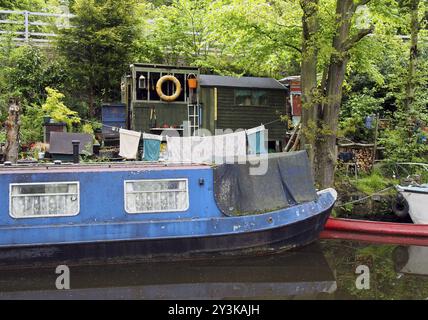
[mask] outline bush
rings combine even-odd
[[[21,143],[28,144],[34,142],[43,140],[43,119],[44,113],[41,107],[33,104],[25,107],[23,115],[21,117],[21,122],[20,135]]]
[[[81,119],[76,111],[72,111],[63,103],[64,95],[58,91],[52,88],[46,87],[46,90],[48,95],[46,100],[42,107],[43,112],[48,115],[57,122],[61,122],[66,123],[67,127],[71,132],[73,125],[80,124]]]

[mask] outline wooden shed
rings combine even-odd
[[[122,102],[126,104],[127,114],[126,124],[128,128],[135,130],[155,133],[167,128],[174,128],[178,130],[183,130],[182,126],[183,122],[189,120],[189,116],[198,103],[197,99],[191,100],[191,95],[187,83],[187,79],[191,74],[197,77],[199,73],[198,68],[163,65],[145,64],[139,64],[137,63],[130,66],[130,73],[122,79]],[[160,78],[169,75],[175,77],[180,83],[181,88],[180,93],[176,99],[170,102],[162,100],[157,91],[156,86]],[[163,83],[162,89],[165,94],[172,94],[176,87],[171,81]]]
[[[248,129],[268,123],[268,137],[271,147],[279,150],[283,143],[286,131],[286,125],[279,120],[281,115],[286,115],[286,106],[287,90],[283,85],[273,78],[248,77],[236,77],[212,75],[201,75],[198,68],[176,66],[145,64],[131,64],[130,73],[122,78],[122,102],[126,105],[127,115],[126,124],[129,129],[160,134],[164,130],[173,129],[183,132],[188,129],[190,133],[200,128],[208,129],[213,135],[216,129]],[[173,76],[180,84],[181,90],[179,95],[172,101],[165,101],[156,89],[159,79],[166,75]],[[173,81],[165,81],[160,88],[167,95],[173,94],[178,89]],[[188,79],[194,77],[197,84],[195,88],[189,88]]]
[[[300,123],[301,119],[302,112],[301,91],[301,81],[300,76],[289,76],[278,81],[282,84],[287,88],[288,101],[289,107],[289,113],[294,124]]]
[[[200,91],[199,100],[203,110],[205,110],[205,115],[202,119],[202,126],[212,131],[215,129],[249,129],[263,124],[270,123],[267,127],[269,141],[276,142],[278,148],[283,142],[286,131],[286,125],[280,121],[272,122],[279,119],[281,115],[286,115],[286,89],[276,80],[272,78],[248,77],[237,77],[210,75],[200,75]]]

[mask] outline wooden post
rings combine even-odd
[[[7,119],[5,123],[6,129],[6,133],[5,156],[5,161],[9,161],[13,163],[17,163],[18,158],[19,146],[19,129],[20,125],[19,116],[20,108],[18,102],[14,99],[10,99],[9,104],[9,114]]]
[[[289,140],[287,143],[286,147],[284,148],[284,152],[288,152],[292,145],[293,139],[298,131],[299,131],[300,127],[300,121],[295,127]]]
[[[373,149],[372,166],[372,170],[373,170],[375,162],[377,149],[378,132],[379,128],[379,113],[377,113],[376,118],[375,132],[374,143]]]

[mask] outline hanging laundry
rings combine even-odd
[[[169,162],[180,163],[191,163],[191,137],[174,137],[166,136],[167,144],[167,159]]]
[[[120,150],[119,155],[124,158],[127,159],[136,159],[137,157],[138,148],[141,135],[141,132],[138,132],[124,129],[120,129],[119,131],[120,137]]]
[[[246,130],[246,132],[248,140],[248,154],[263,154],[267,153],[267,150],[265,140],[265,136],[267,132],[263,124],[261,126]]]
[[[195,136],[191,137],[191,149],[192,163],[212,163],[213,155],[213,137],[211,136],[199,137],[201,136]]]
[[[365,124],[364,124],[367,129],[371,129],[373,128],[374,116],[372,115],[368,115],[370,116],[366,116],[365,120]]]
[[[146,161],[157,161],[159,160],[160,152],[160,147],[162,139],[162,136],[158,135],[150,134],[143,133],[143,160]]]
[[[214,141],[215,139],[214,146],[215,146],[214,153],[215,163],[221,163],[225,162],[228,163],[233,163],[237,160],[246,160],[246,135],[244,130],[238,132],[227,134],[214,136]]]
[[[183,137],[167,137],[168,161],[172,162],[187,163],[223,163],[225,162],[232,163],[237,160],[242,160],[246,158],[246,136],[245,131],[235,133],[213,136],[199,137],[201,136]]]

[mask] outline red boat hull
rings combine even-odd
[[[428,225],[415,224],[382,222],[372,221],[335,218],[329,218],[320,237],[326,239],[341,239],[372,242],[380,243],[395,244],[422,245],[428,245]]]

